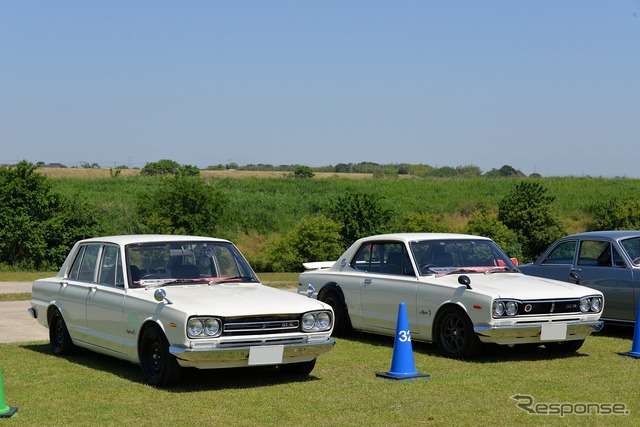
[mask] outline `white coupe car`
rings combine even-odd
[[[489,238],[457,234],[408,233],[372,236],[358,240],[335,262],[305,263],[306,271],[299,275],[298,292],[327,303],[335,309],[335,334],[345,334],[352,329],[394,336],[399,304],[405,302],[412,340],[434,342],[444,355],[455,358],[469,358],[479,353],[482,343],[509,345],[526,344],[542,344],[557,351],[572,352],[580,348],[587,336],[601,329],[603,323],[600,319],[604,302],[602,293],[593,289],[552,280],[523,275],[517,270],[517,260],[512,260]]]
[[[53,353],[63,355],[72,353],[78,346],[140,364],[145,380],[151,385],[169,386],[177,383],[182,366],[204,369],[269,365],[278,366],[283,373],[306,375],[314,368],[317,357],[332,348],[333,311],[329,305],[303,297],[292,292],[272,288],[262,285],[238,249],[229,241],[211,238],[186,236],[131,235],[86,239],[75,244],[56,277],[38,280],[33,283],[30,313],[39,323],[48,328]]]

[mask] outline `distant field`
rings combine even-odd
[[[108,168],[38,168],[39,172],[51,178],[76,178],[89,179],[110,178],[114,171]],[[249,171],[227,170],[201,170],[200,175],[204,177],[237,178],[281,178],[289,175],[289,172],[277,171]],[[362,179],[371,178],[373,174],[355,173],[342,173],[316,172],[314,178],[322,179],[338,177],[352,179]],[[140,169],[121,169],[120,176],[123,177],[140,176]]]

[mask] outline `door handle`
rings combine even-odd
[[[366,286],[371,284],[372,283],[372,279],[370,278],[366,278],[363,280],[363,284]]]

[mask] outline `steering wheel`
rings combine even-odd
[[[141,275],[141,280],[144,279],[162,279],[159,276],[151,274],[147,274],[142,276]]]

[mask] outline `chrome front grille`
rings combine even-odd
[[[299,329],[299,320],[296,316],[291,315],[286,316],[251,318],[241,318],[225,319],[222,336],[238,336],[264,334],[275,334],[297,332]]]

